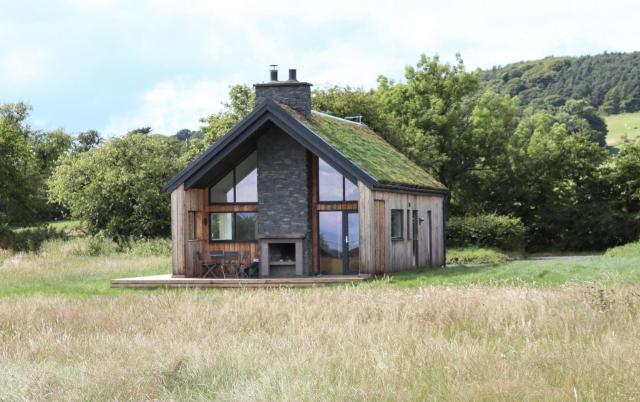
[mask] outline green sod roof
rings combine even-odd
[[[386,184],[425,189],[445,189],[444,185],[440,183],[416,164],[364,124],[357,123],[342,119],[318,112],[313,112],[312,117],[307,119],[289,108],[285,107],[294,117],[309,128],[321,138],[351,161],[358,165],[381,183]]]

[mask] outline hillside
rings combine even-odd
[[[481,78],[485,86],[492,88],[497,92],[519,97],[523,105],[534,104],[542,106],[551,105],[560,106],[570,99],[587,99],[596,108],[603,113],[614,114],[640,111],[640,51],[631,53],[606,53],[593,56],[571,57],[549,57],[539,60],[519,62],[482,71]]]

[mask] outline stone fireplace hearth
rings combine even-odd
[[[303,267],[303,247],[305,235],[301,234],[278,235],[267,235],[259,238],[260,256],[260,277],[270,277],[302,276],[304,274]]]

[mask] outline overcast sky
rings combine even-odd
[[[62,128],[73,133],[94,128],[108,135],[120,134],[136,127],[151,126],[154,132],[172,134],[181,128],[198,129],[199,118],[218,110],[230,85],[238,83],[252,84],[268,79],[268,64],[279,64],[282,78],[288,68],[298,68],[298,78],[318,85],[335,84],[372,87],[380,73],[400,80],[405,65],[416,63],[420,53],[437,54],[449,62],[460,52],[469,68],[485,67],[552,55],[578,55],[639,50],[640,27],[637,0],[579,1],[379,1],[350,1],[344,0],[255,2],[235,1],[109,0],[72,0],[62,1],[0,0],[0,103],[23,101],[33,105],[31,126],[42,129]]]

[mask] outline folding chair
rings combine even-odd
[[[224,251],[224,262],[223,271],[226,279],[226,270],[230,268],[235,277],[239,277],[239,252],[235,251]]]
[[[250,266],[251,251],[244,251],[242,255],[242,259],[240,263],[239,268],[238,276],[241,277],[245,277],[243,278],[249,277],[249,275],[247,271]]]
[[[216,277],[220,277],[224,278],[225,277],[224,272],[224,264],[223,266],[224,258],[224,252],[221,250],[214,250],[210,252],[210,254],[213,264],[213,273]],[[218,272],[217,274],[216,269],[216,267]]]
[[[205,278],[209,276],[209,275],[214,276],[215,276],[214,271],[215,264],[207,264],[204,259],[200,251],[196,251],[196,257],[198,261],[198,263],[200,267],[200,277]]]

